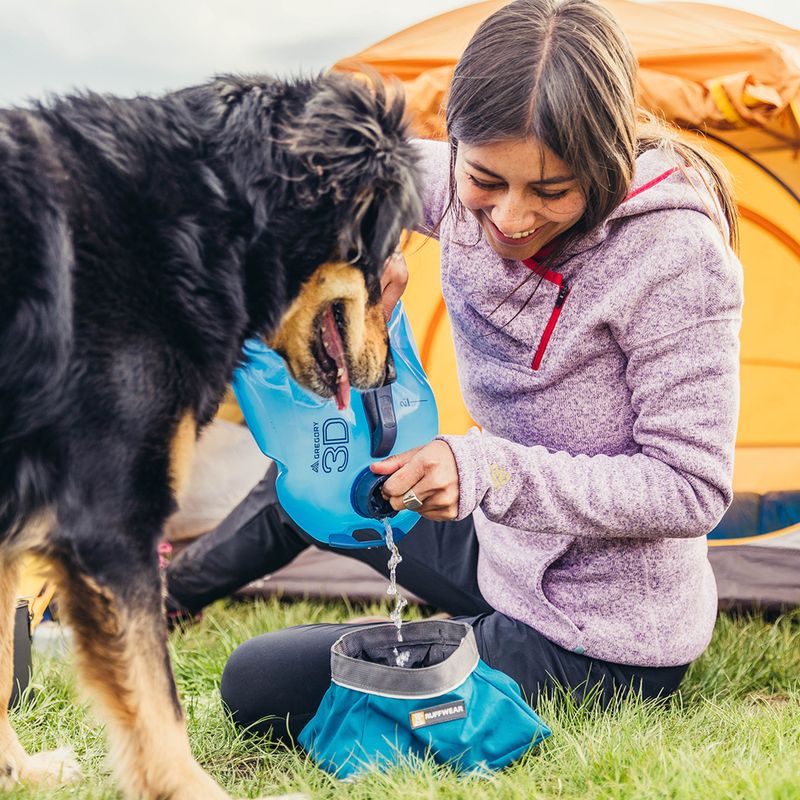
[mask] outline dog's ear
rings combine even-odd
[[[217,125],[216,142],[217,154],[226,167],[237,189],[252,210],[256,236],[265,229],[274,207],[285,205],[292,178],[289,168],[284,162],[284,149],[276,139],[275,109],[285,100],[286,84],[263,76],[221,75],[197,90],[203,105],[203,113]]]
[[[341,215],[339,250],[341,257],[347,260],[365,260],[380,266],[396,245],[403,229],[415,227],[421,215],[417,155],[407,136],[407,127],[404,121],[405,105],[401,90],[394,86],[390,95],[376,76],[368,82],[331,72],[319,78],[299,118],[290,120],[281,137],[290,156],[299,162],[310,178],[304,188],[317,195],[306,199],[312,203],[328,196]]]

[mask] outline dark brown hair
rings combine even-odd
[[[728,176],[720,163],[699,148],[677,139],[677,133],[661,122],[636,110],[636,58],[628,41],[611,12],[592,0],[515,0],[488,17],[474,34],[455,69],[446,108],[447,133],[450,146],[450,204],[463,214],[455,193],[454,168],[458,142],[477,145],[518,138],[536,138],[561,159],[577,178],[586,198],[586,212],[576,224],[562,235],[547,261],[556,260],[572,243],[607,218],[630,193],[636,156],[647,149],[664,148],[674,153],[682,169],[695,168],[716,196],[727,225],[726,238],[735,247],[738,239],[735,204]]]

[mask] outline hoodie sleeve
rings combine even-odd
[[[609,325],[627,360],[625,375],[636,417],[632,436],[640,451],[627,455],[575,455],[565,452],[552,452],[541,446],[524,446],[473,428],[466,436],[442,436],[454,452],[460,483],[458,519],[479,507],[490,520],[519,529],[591,537],[624,537],[647,538],[703,536],[715,526],[732,499],[731,480],[739,398],[738,364],[742,298],[742,268],[709,219],[693,212],[672,212],[685,227],[671,228],[673,263],[650,258],[633,286],[617,287],[619,300],[617,320]],[[701,229],[701,247],[686,226],[686,213],[691,215],[689,228]]]
[[[422,185],[423,219],[418,228],[419,233],[438,239],[438,227],[448,203],[449,193],[449,147],[446,142],[419,139],[413,141],[420,157],[420,164],[422,175]]]

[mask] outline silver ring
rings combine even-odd
[[[413,490],[409,489],[403,496],[402,501],[406,509],[413,511],[415,511],[422,507],[423,503],[419,499]]]

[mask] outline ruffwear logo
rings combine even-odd
[[[411,729],[416,729],[427,726],[438,724],[452,720],[466,717],[466,710],[464,701],[457,701],[455,702],[447,703],[425,709],[410,712],[409,716]]]

